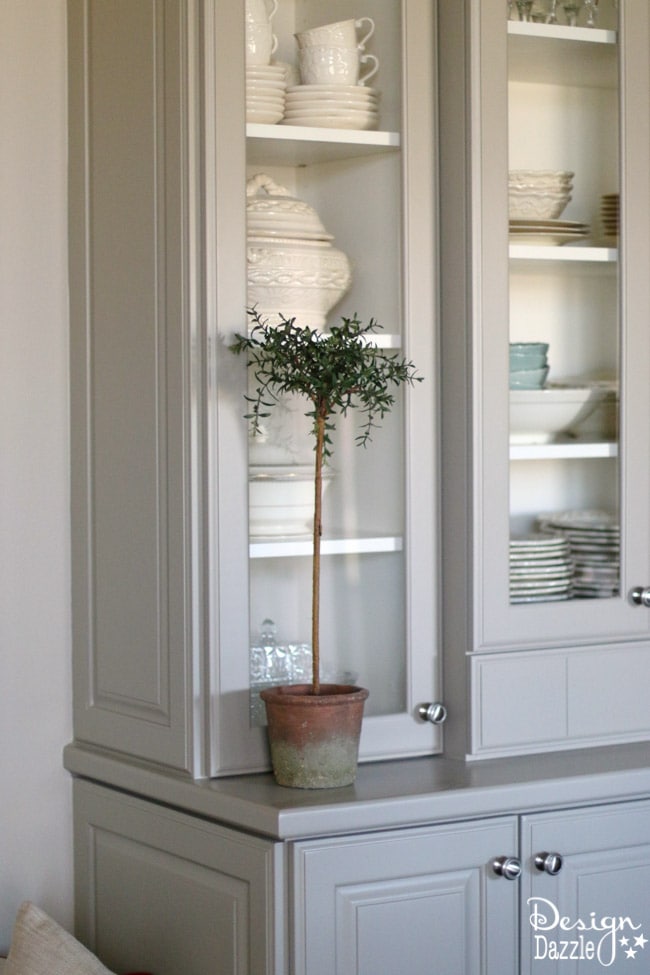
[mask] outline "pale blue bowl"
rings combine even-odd
[[[550,369],[547,365],[540,368],[531,369],[515,370],[510,370],[510,389],[542,389],[545,383]]]

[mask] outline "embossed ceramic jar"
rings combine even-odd
[[[286,189],[276,184],[268,175],[260,174],[247,181],[247,217],[248,227],[247,252],[248,303],[270,322],[279,322],[282,316],[296,319],[297,323],[318,328],[324,327],[328,313],[347,291],[351,283],[350,263],[346,255],[332,246],[332,236],[328,234],[313,208],[306,203],[292,197]]]

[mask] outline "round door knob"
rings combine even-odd
[[[495,859],[492,864],[492,868],[495,874],[508,880],[514,881],[518,879],[522,872],[521,861],[516,857],[510,857],[502,856]]]
[[[630,592],[631,601],[636,605],[647,607],[650,607],[650,587],[636,587]]]
[[[534,860],[535,866],[538,870],[553,876],[559,873],[562,867],[563,859],[561,855],[557,853],[541,852],[535,856]]]
[[[444,723],[447,717],[447,708],[440,702],[424,703],[418,706],[417,713],[421,720],[436,724],[440,724]]]

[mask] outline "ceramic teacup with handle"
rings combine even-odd
[[[325,46],[303,48],[299,52],[299,67],[303,85],[343,85],[347,86],[364,85],[377,71],[380,64],[374,55],[368,54],[361,55],[357,49]]]
[[[294,34],[299,50],[312,47],[338,47],[346,49],[358,48],[361,52],[365,51],[365,44],[375,31],[375,22],[369,17],[362,17],[357,19],[350,19],[320,26]],[[360,38],[358,33],[363,27],[365,31]]]

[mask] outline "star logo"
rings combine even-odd
[[[634,941],[635,946],[640,947],[642,950],[646,944],[648,939],[642,934],[642,935],[635,937],[635,943]]]

